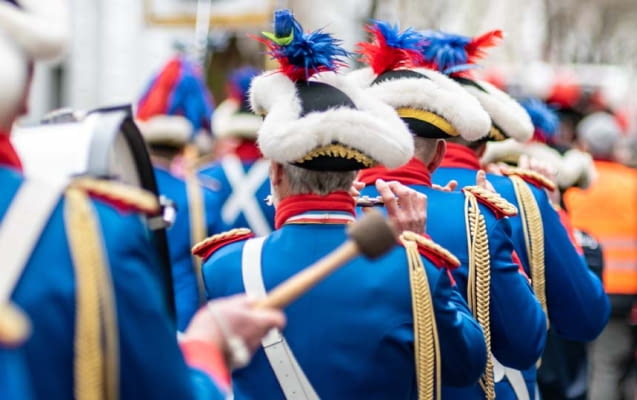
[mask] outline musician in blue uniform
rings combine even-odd
[[[234,71],[230,76],[228,82],[228,98],[219,104],[212,118],[212,129],[216,140],[231,142],[232,150],[230,154],[224,155],[221,159],[203,167],[200,171],[201,178],[204,184],[214,189],[221,204],[220,214],[223,222],[230,228],[250,228],[257,236],[269,235],[274,226],[274,208],[264,201],[270,193],[270,186],[268,178],[269,162],[264,159],[256,143],[257,132],[262,122],[261,116],[255,115],[250,109],[248,99],[248,89],[253,78],[260,72],[252,67],[243,67]]]
[[[513,244],[527,274],[533,281],[534,290],[547,312],[550,325],[558,335],[571,340],[590,341],[599,335],[608,320],[609,312],[609,303],[600,281],[587,267],[583,259],[574,246],[555,209],[548,198],[545,188],[551,186],[542,177],[528,171],[513,170],[509,176],[487,174],[489,181],[498,193],[517,207],[523,214],[511,218]],[[422,52],[431,64],[442,71],[464,71],[464,73],[449,74],[478,99],[491,118],[492,124],[488,139],[471,142],[459,138],[448,144],[447,152],[441,166],[434,174],[434,182],[442,184],[455,180],[460,188],[473,184],[477,171],[481,168],[479,158],[484,152],[487,140],[497,141],[511,138],[524,142],[530,139],[534,130],[531,120],[522,107],[505,93],[485,82],[477,80],[466,72],[472,69],[470,62],[483,53],[485,44],[492,45],[498,41],[480,39],[492,35],[485,35],[474,39],[456,35],[432,32]],[[535,397],[535,367],[524,372],[526,388],[518,386],[515,395]]]
[[[283,332],[276,332],[263,343],[265,351],[259,351],[249,366],[232,374],[236,398],[280,399],[292,392],[304,392],[299,398],[353,399],[411,399],[433,397],[442,382],[457,385],[470,385],[480,377],[485,365],[485,347],[480,328],[471,316],[466,303],[454,289],[447,271],[432,264],[433,260],[440,266],[457,266],[457,259],[430,241],[414,233],[403,233],[402,244],[377,261],[357,259],[347,264],[285,309],[289,324]],[[204,278],[209,296],[213,298],[243,291],[256,293],[269,289],[328,253],[346,239],[346,224],[354,219],[355,203],[348,191],[358,171],[379,162],[394,168],[408,161],[413,153],[413,143],[408,131],[391,108],[370,98],[340,76],[331,72],[346,52],[334,45],[334,39],[320,31],[306,34],[286,9],[275,13],[275,32],[264,39],[272,54],[280,60],[281,69],[254,78],[250,91],[253,110],[266,116],[259,132],[259,146],[271,163],[271,179],[276,210],[276,230],[266,237],[248,240],[250,232],[236,231],[211,239],[196,250],[207,259],[204,265]],[[422,296],[431,299],[432,309],[424,310],[418,300]],[[298,49],[308,49],[303,56],[294,57]],[[297,372],[290,376],[290,367]]]
[[[490,125],[489,117],[478,102],[457,84],[442,74],[419,66],[422,58],[419,51],[421,35],[410,29],[402,31],[378,20],[367,30],[373,34],[373,42],[360,44],[362,59],[372,67],[352,73],[358,82],[370,86],[366,89],[367,95],[381,100],[395,109],[414,135],[415,155],[407,164],[397,169],[373,168],[361,172],[358,179],[367,185],[362,194],[374,197],[379,193],[373,185],[377,179],[399,182],[427,195],[428,232],[434,240],[444,246],[460,259],[461,267],[452,272],[460,290],[470,304],[476,304],[473,311],[490,338],[490,348],[497,362],[511,368],[527,368],[534,364],[544,348],[546,333],[545,316],[526,279],[513,259],[513,245],[510,238],[511,230],[507,216],[515,215],[516,209],[498,196],[483,188],[474,186],[461,193],[445,192],[432,188],[431,175],[442,159],[446,146],[445,140],[459,136],[473,141],[487,135]],[[508,380],[496,374],[493,388],[493,368],[490,364],[481,385],[477,383],[469,388],[443,387],[443,398],[466,399],[492,398],[495,390],[512,385]],[[482,275],[490,275],[490,281],[482,281]],[[483,219],[482,227],[476,223],[474,218]],[[480,301],[487,301],[488,306],[481,309]],[[466,203],[476,200],[468,209]]]
[[[200,261],[191,254],[191,247],[210,235],[227,230],[219,215],[221,203],[216,193],[202,185],[196,174],[189,151],[194,149],[190,143],[198,130],[208,130],[209,120],[212,109],[210,98],[202,77],[195,65],[182,54],[169,60],[152,80],[137,107],[137,122],[149,149],[160,194],[174,202],[176,213],[173,225],[167,229],[168,246],[170,252],[177,318],[177,329],[183,331],[205,297],[201,280]],[[179,175],[176,167],[180,159],[183,165],[182,171]],[[189,81],[197,82],[197,85],[183,84]]]
[[[190,398],[223,399],[229,386],[227,360],[236,359],[245,362],[266,330],[284,325],[284,317],[277,312],[253,310],[245,298],[224,299],[208,305],[198,313],[184,335],[180,350],[153,265],[155,252],[141,216],[158,212],[157,200],[153,195],[116,183],[84,177],[65,185],[22,177],[20,160],[10,140],[10,130],[17,117],[24,113],[33,61],[60,54],[68,37],[67,12],[63,1],[32,2],[24,12],[18,2],[0,2],[0,57],[4,65],[0,72],[0,84],[3,88],[0,108],[0,257],[3,261],[0,270],[0,341],[6,343],[6,332],[13,334],[13,345],[23,341],[23,376],[17,377],[16,359],[0,349],[0,394],[10,395],[3,390],[16,389],[8,399],[28,399],[30,389],[34,399],[109,398],[134,399],[157,398],[186,399]],[[22,316],[30,322],[31,330],[25,329]],[[10,308],[22,317],[11,316]],[[192,367],[185,366],[184,356]],[[20,383],[30,387],[17,388]]]

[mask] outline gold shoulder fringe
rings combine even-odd
[[[517,215],[518,211],[517,207],[505,199],[499,194],[497,193],[479,186],[468,186],[463,188],[464,191],[472,194],[478,198],[481,202],[488,203],[488,205],[492,206],[498,210],[504,215],[509,217]]]
[[[550,180],[544,176],[534,171],[526,169],[518,168],[511,168],[504,171],[505,176],[517,176],[521,177],[525,181],[531,183],[539,183],[542,187],[552,191],[556,189],[556,185]]]
[[[194,245],[191,250],[192,254],[196,254],[205,249],[215,244],[220,243],[239,237],[244,236],[248,236],[252,234],[251,230],[247,228],[236,228],[228,231],[213,235]]]
[[[120,202],[126,205],[134,208],[146,214],[156,214],[160,209],[160,205],[156,196],[149,192],[120,182],[110,180],[81,177],[72,181],[69,187],[79,189],[93,195],[99,196],[109,200]]]
[[[447,261],[451,266],[455,268],[460,266],[461,264],[458,258],[449,251],[443,247],[432,240],[421,235],[415,233],[411,231],[404,231],[401,235],[401,240],[411,241],[416,242],[417,246],[423,247],[440,257]]]

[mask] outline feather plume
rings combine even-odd
[[[494,30],[486,33],[475,38],[439,31],[426,31],[421,33],[425,39],[421,49],[424,59],[422,66],[433,69],[448,75],[459,75],[478,67],[477,62],[486,55],[485,49],[499,44],[503,36],[502,31],[498,30]]]
[[[255,38],[265,44],[268,49],[268,54],[280,64],[279,70],[293,81],[300,81],[307,80],[314,74],[325,71],[334,71],[346,64],[342,59],[350,54],[340,46],[341,41],[320,30],[305,34],[301,26],[288,9],[274,11],[274,32],[263,32],[261,37]]]
[[[247,101],[248,92],[252,79],[262,72],[258,69],[250,66],[246,66],[235,70],[230,76],[227,85],[227,96],[241,103],[243,103]]]
[[[376,74],[379,75],[385,72],[401,68],[407,68],[415,66],[421,63],[423,59],[420,49],[424,39],[421,34],[411,28],[405,30],[400,32],[398,25],[392,25],[383,21],[372,21],[374,22],[365,28],[372,36],[372,42],[366,42],[358,43],[358,52],[361,57],[361,61],[369,65]]]
[[[175,56],[162,69],[158,75],[153,78],[139,101],[137,111],[137,118],[144,121],[159,115],[178,115],[187,118],[193,127],[193,134],[202,129],[209,129],[209,120],[214,108],[212,98],[203,80],[202,72],[199,66],[182,56]]]
[[[559,118],[555,110],[551,108],[544,102],[536,98],[527,98],[520,100],[520,103],[529,115],[534,126],[535,130],[533,139],[537,141],[548,142],[557,134],[559,127]]]

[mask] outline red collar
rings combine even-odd
[[[420,159],[412,158],[408,163],[396,169],[390,170],[381,166],[367,169],[360,172],[358,179],[367,185],[373,185],[377,179],[382,179],[386,181],[397,181],[405,185],[424,185],[430,187],[432,186],[431,174],[424,163]]]
[[[276,209],[275,216],[275,225],[276,229],[281,228],[289,218],[310,211],[337,211],[349,213],[353,216],[355,215],[355,202],[352,196],[348,192],[342,191],[337,191],[324,196],[312,194],[293,195],[281,200]]]
[[[242,161],[248,162],[255,161],[263,157],[263,156],[255,141],[247,140],[242,140],[234,150],[234,152],[239,158]]]
[[[22,171],[22,165],[18,156],[10,140],[9,134],[7,133],[0,132],[0,165],[7,166],[13,168],[17,170]]]
[[[480,163],[479,159],[474,151],[468,147],[454,143],[448,142],[446,152],[443,160],[440,166],[441,167],[461,168],[474,170],[476,171],[481,169]]]

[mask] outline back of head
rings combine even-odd
[[[577,126],[577,134],[580,141],[595,159],[605,160],[609,160],[613,159],[613,151],[617,142],[621,136],[621,130],[615,119],[611,114],[604,112],[597,112],[589,115],[582,120]]]
[[[2,63],[0,71],[0,131],[8,131],[15,119],[21,111],[26,96],[27,82],[29,75],[29,64],[34,61],[58,57],[65,49],[68,40],[69,30],[68,11],[64,0],[49,0],[45,1],[27,0],[0,1],[0,59]]]

